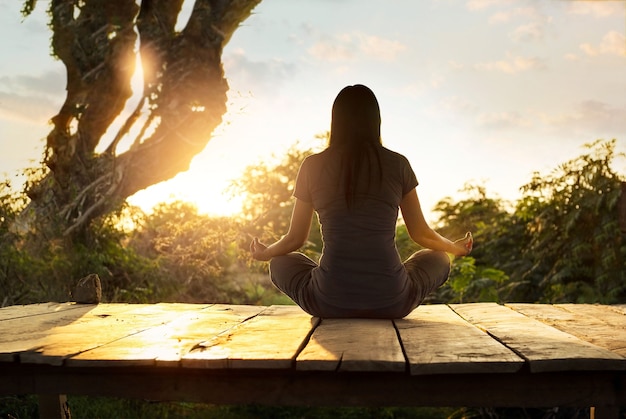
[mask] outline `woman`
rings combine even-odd
[[[406,157],[382,147],[380,135],[380,112],[377,99],[370,89],[362,85],[344,87],[333,103],[329,146],[320,153],[309,156],[303,161],[296,180],[294,209],[288,234],[268,247],[255,238],[250,246],[252,258],[270,262],[270,276],[273,283],[308,313],[320,317],[402,318],[419,305],[427,295],[447,281],[450,269],[450,260],[447,253],[457,256],[467,255],[471,251],[473,240],[469,232],[463,239],[452,242],[432,230],[425,221],[416,192],[417,179]],[[319,265],[301,253],[293,253],[307,241],[314,211],[319,216],[324,246]],[[416,253],[403,263],[395,247],[395,230],[399,208],[411,238],[426,249]]]

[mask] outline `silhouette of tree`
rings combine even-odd
[[[35,223],[49,235],[79,237],[92,220],[113,210],[134,193],[188,169],[191,159],[205,147],[226,110],[228,84],[225,78],[221,60],[223,49],[240,23],[246,19],[260,0],[196,0],[188,20],[181,31],[176,28],[184,0],[50,0],[49,8],[52,54],[64,64],[67,72],[66,98],[58,113],[51,119],[52,129],[48,135],[43,159],[44,173],[26,187],[31,202],[20,223],[30,228]],[[118,121],[132,94],[131,79],[135,72],[137,54],[141,59],[144,86],[135,108],[125,120]],[[22,12],[27,17],[36,6],[36,0],[26,0]],[[131,144],[123,152],[119,144]]]

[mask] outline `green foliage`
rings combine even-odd
[[[230,185],[229,190],[232,195],[241,195],[245,197],[241,215],[242,231],[248,235],[249,240],[253,237],[259,237],[262,241],[273,242],[288,231],[290,221],[294,203],[293,193],[295,186],[295,181],[301,164],[305,157],[315,152],[312,148],[302,149],[297,142],[288,149],[281,158],[274,157],[274,162],[259,162],[246,168],[240,178],[236,180]],[[309,240],[301,251],[314,259],[319,258],[322,244],[318,220],[314,217],[312,224]],[[319,139],[327,139],[328,133],[318,136]]]
[[[21,12],[24,17],[28,16],[32,13],[34,9],[36,4],[36,0],[24,0]]]
[[[0,281],[3,291],[1,306],[45,301],[66,301],[70,299],[70,293],[77,280],[90,273],[98,274],[103,284],[103,300],[110,301],[145,302],[158,300],[158,274],[157,267],[152,261],[137,254],[133,249],[123,245],[125,234],[118,227],[120,213],[107,216],[93,223],[80,242],[72,242],[65,240],[36,240],[36,232],[20,232],[19,206],[15,203],[25,202],[25,198],[21,194],[0,196],[2,210],[4,214],[0,226],[2,233],[0,240]]]
[[[466,185],[461,192],[466,197],[458,202],[448,196],[437,203],[434,210],[441,215],[435,227],[441,234],[452,239],[463,237],[467,231],[471,231],[474,237],[475,243],[471,257],[456,258],[453,264],[449,280],[431,297],[432,301],[457,303],[477,301],[503,302],[500,289],[509,278],[505,270],[510,260],[516,260],[511,244],[519,239],[510,234],[517,231],[513,226],[511,216],[506,209],[508,204],[497,198],[489,197],[485,188],[478,185]]]
[[[404,223],[398,223],[396,227],[396,247],[401,258],[401,260],[406,260],[414,253],[422,248],[411,239],[409,235],[406,227]]]
[[[150,215],[125,205],[116,212],[95,220],[82,235],[73,239],[33,240],[37,233],[21,227],[28,214],[28,197],[13,191],[8,180],[0,186],[0,305],[21,304],[42,301],[67,301],[76,280],[90,273],[97,273],[103,282],[104,301],[147,302],[165,301],[264,304],[287,304],[292,302],[272,286],[267,275],[267,264],[252,261],[247,253],[251,237],[257,235],[270,242],[287,231],[293,204],[293,185],[302,159],[314,150],[300,150],[296,145],[288,150],[285,157],[246,168],[243,178],[231,185],[231,192],[246,195],[247,204],[241,217],[213,217],[199,213],[193,205],[181,202],[158,205]],[[588,152],[558,167],[547,175],[535,174],[529,183],[522,187],[523,196],[515,206],[488,195],[484,187],[467,185],[462,200],[444,199],[434,208],[441,214],[436,228],[447,237],[460,237],[468,230],[473,232],[476,243],[471,257],[455,259],[449,281],[430,298],[438,302],[505,301],[558,302],[562,301],[615,303],[626,301],[626,244],[619,230],[616,209],[622,178],[610,168],[615,158],[615,141],[599,142],[587,146]],[[396,230],[396,244],[401,257],[405,259],[420,248],[410,238],[403,223],[399,223]],[[315,259],[322,252],[319,226],[315,220],[304,252]],[[28,175],[36,179],[41,174],[34,169]]]
[[[237,260],[237,240],[238,232],[232,220],[227,218],[217,218],[199,214],[195,206],[182,202],[175,202],[171,204],[162,204],[156,207],[153,214],[145,219],[131,234],[129,245],[158,265],[160,275],[174,279],[171,284],[174,288],[168,299],[190,302],[231,302],[242,291],[225,280],[228,275],[228,269],[233,262]]]
[[[461,193],[465,195],[464,199],[457,202],[448,197],[437,203],[434,209],[440,216],[437,226],[438,231],[445,236],[453,239],[463,237],[467,231],[471,231],[474,237],[475,243],[472,256],[480,261],[480,265],[488,265],[503,269],[508,267],[518,259],[517,254],[513,251],[516,242],[522,241],[523,229],[516,228],[516,223],[507,209],[510,205],[497,198],[489,197],[485,188],[478,185],[466,185]]]
[[[536,173],[530,182],[522,187],[525,195],[518,206],[527,218],[527,230],[533,233],[522,255],[530,261],[530,267],[523,277],[540,292],[537,300],[547,302],[557,301],[614,303],[626,299],[626,250],[623,235],[619,231],[617,212],[617,203],[621,192],[620,185],[623,179],[611,169],[611,164],[615,157],[615,140],[606,142],[597,141],[587,145],[588,153],[562,164],[550,173],[542,176]]]
[[[456,259],[452,267],[449,279],[436,293],[436,299],[448,303],[485,302],[502,302],[502,298],[500,294],[500,287],[508,280],[508,276],[502,271],[492,267],[476,265],[476,259],[473,257],[465,257]]]
[[[366,408],[344,407],[312,407],[262,406],[256,405],[218,406],[198,403],[176,402],[152,402],[140,400],[98,397],[68,396],[68,402],[72,416],[82,418],[126,418],[145,419],[160,418],[215,419],[306,419],[377,419],[381,418],[396,419],[443,419],[451,417],[455,410],[451,408],[413,408],[391,407]],[[24,419],[38,416],[37,396],[7,396],[0,399],[0,417]]]
[[[229,188],[230,193],[234,195],[243,195],[245,199],[242,208],[242,217],[250,224],[246,225],[248,234],[261,237],[265,236],[274,240],[279,237],[275,236],[287,231],[293,205],[293,200],[292,196],[295,185],[295,179],[302,161],[312,151],[299,149],[296,144],[287,150],[285,154],[279,159],[273,155],[274,163],[261,162],[247,167],[240,178],[232,182]]]
[[[506,211],[508,205],[497,199],[488,198],[483,188],[466,188],[467,198],[456,203],[447,197],[435,207],[441,214],[439,226],[444,235],[459,235],[466,230],[474,231],[476,243],[471,266],[467,258],[456,261],[448,285],[440,290],[438,298],[444,301],[480,301],[581,302],[617,303],[626,301],[626,245],[623,234],[619,230],[616,205],[620,195],[620,184],[624,179],[610,168],[616,156],[614,141],[599,141],[586,145],[588,152],[559,166],[547,175],[535,173],[531,181],[522,187],[523,196],[512,211]]]

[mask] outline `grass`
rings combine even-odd
[[[188,419],[364,419],[445,419],[450,417],[457,409],[445,408],[398,408],[394,407],[378,408],[360,408],[349,407],[341,408],[319,407],[290,407],[247,405],[237,406],[219,406],[180,402],[153,402],[141,400],[76,396],[67,396],[72,418],[106,419],[110,418],[155,419],[181,418]],[[8,396],[0,398],[0,419],[24,419],[38,417],[37,396]]]
[[[114,398],[75,396],[67,396],[73,419],[106,419],[110,418],[121,419],[275,419],[477,419],[481,418],[530,419],[589,419],[589,409],[563,408],[537,409],[509,408],[496,409],[492,408],[481,408],[379,407],[375,408],[355,407],[292,407],[251,405],[221,406],[182,402],[154,402],[142,400]],[[39,417],[37,396],[8,396],[0,397],[0,419],[27,419]],[[619,417],[626,417],[626,409],[621,409]]]

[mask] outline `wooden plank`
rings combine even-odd
[[[618,332],[626,333],[626,314],[620,310],[608,305],[590,304],[558,304],[557,306],[565,309],[576,314],[580,314],[598,319]]]
[[[626,370],[626,360],[615,353],[582,340],[515,311],[510,308],[492,303],[474,303],[454,305],[450,307],[464,318],[485,331],[513,350],[529,362],[530,372],[565,371],[596,370],[606,370],[621,371]]]
[[[615,305],[611,305],[609,306],[610,308],[622,313],[626,315],[626,304],[617,304]]]
[[[188,304],[99,304],[82,316],[67,324],[53,328],[39,341],[37,346],[19,354],[20,361],[27,363],[41,363],[53,365],[62,365],[65,359],[122,338],[171,321],[179,315],[179,313],[195,306]]]
[[[425,374],[457,374],[480,373],[512,373],[520,370],[525,361],[512,351],[484,332],[464,320],[447,306],[443,305],[421,305],[408,316],[403,319],[395,321],[409,363],[410,373],[414,375]]]
[[[297,306],[272,306],[259,315],[217,336],[198,345],[188,354],[182,358],[181,366],[191,368],[236,369],[241,368],[264,369],[286,369],[290,368],[300,350],[319,321],[319,318],[313,318]]]
[[[0,308],[0,321],[8,320],[27,317],[41,315],[56,313],[67,310],[69,310],[86,307],[85,305],[69,302],[63,303],[50,302],[46,303],[42,303],[26,305],[17,305]]]
[[[14,306],[12,314],[0,323],[0,361],[5,362],[13,361],[17,354],[41,346],[44,340],[49,338],[55,332],[58,327],[69,324],[86,315],[96,307],[95,305],[75,305],[71,306],[67,305],[48,304],[37,304],[32,306]]]
[[[607,349],[623,357],[626,356],[626,315],[621,314],[607,306],[594,306],[562,304],[557,305],[539,304],[506,304],[514,310],[593,344]]]
[[[614,372],[558,372],[535,374],[525,371],[513,374],[443,374],[418,376],[402,373],[338,373],[334,372],[296,373],[290,370],[264,370],[250,371],[216,370],[210,371],[185,368],[75,368],[12,364],[1,371],[0,390],[7,394],[37,393],[42,394],[63,394],[198,402],[216,404],[245,404],[323,406],[490,406],[536,407],[557,406],[626,406],[626,374]]]
[[[79,367],[114,366],[144,366],[148,365],[171,366],[179,366],[180,359],[199,343],[211,339],[221,333],[258,314],[267,308],[260,306],[230,305],[217,305],[208,307],[202,306],[194,307],[180,313],[174,320],[86,351],[66,360],[66,365]]]
[[[395,329],[391,320],[363,319],[323,319],[314,332],[309,341],[296,360],[296,369],[303,371],[326,371],[403,372],[406,368],[406,361]]]

